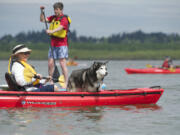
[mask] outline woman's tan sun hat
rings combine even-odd
[[[27,47],[23,44],[18,44],[20,45],[15,46],[12,51],[12,55],[14,56],[20,53],[31,52],[32,50]]]

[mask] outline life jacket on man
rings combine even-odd
[[[166,58],[162,65],[162,68],[170,68],[172,64],[172,59],[170,57],[166,57]]]
[[[165,60],[162,65],[162,68],[169,68],[170,67],[169,62],[168,60]]]
[[[62,15],[59,19],[60,20],[56,20],[56,17],[53,18],[50,24],[49,29],[49,30],[53,30],[58,28],[60,26],[61,22],[61,21],[65,16],[67,18],[68,22],[68,29],[66,30],[67,29],[63,29],[54,33],[50,34],[52,36],[60,38],[65,38],[66,36],[67,34],[68,36],[69,29],[71,22],[71,21],[70,17],[66,15]]]

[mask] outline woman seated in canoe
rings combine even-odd
[[[25,91],[44,92],[51,92],[58,91],[58,87],[57,86],[53,84],[45,85],[47,82],[52,80],[53,79],[49,76],[44,80],[42,79],[42,75],[36,73],[35,69],[31,65],[27,63],[29,57],[31,53],[31,49],[22,44],[19,45],[15,46],[13,49],[12,57],[10,57],[15,59],[15,60],[10,67],[13,67],[8,71],[11,72],[13,76],[14,75],[16,83],[20,86],[24,87],[25,89]]]
[[[162,68],[165,69],[173,68],[174,67],[172,61],[172,59],[168,56],[167,55],[162,65]]]

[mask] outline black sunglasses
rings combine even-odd
[[[22,54],[27,55],[31,54],[29,53],[31,52],[25,52]]]

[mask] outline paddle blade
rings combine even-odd
[[[176,65],[175,68],[180,68],[180,65]]]
[[[58,80],[60,75],[59,71],[58,70],[57,66],[55,66],[52,78],[55,80]]]
[[[175,72],[177,70],[175,68],[171,67],[169,69],[170,72]]]
[[[153,66],[149,64],[146,64],[147,69],[148,68],[152,68]]]
[[[63,75],[61,75],[58,79],[59,83],[61,87],[65,87],[65,80]]]

